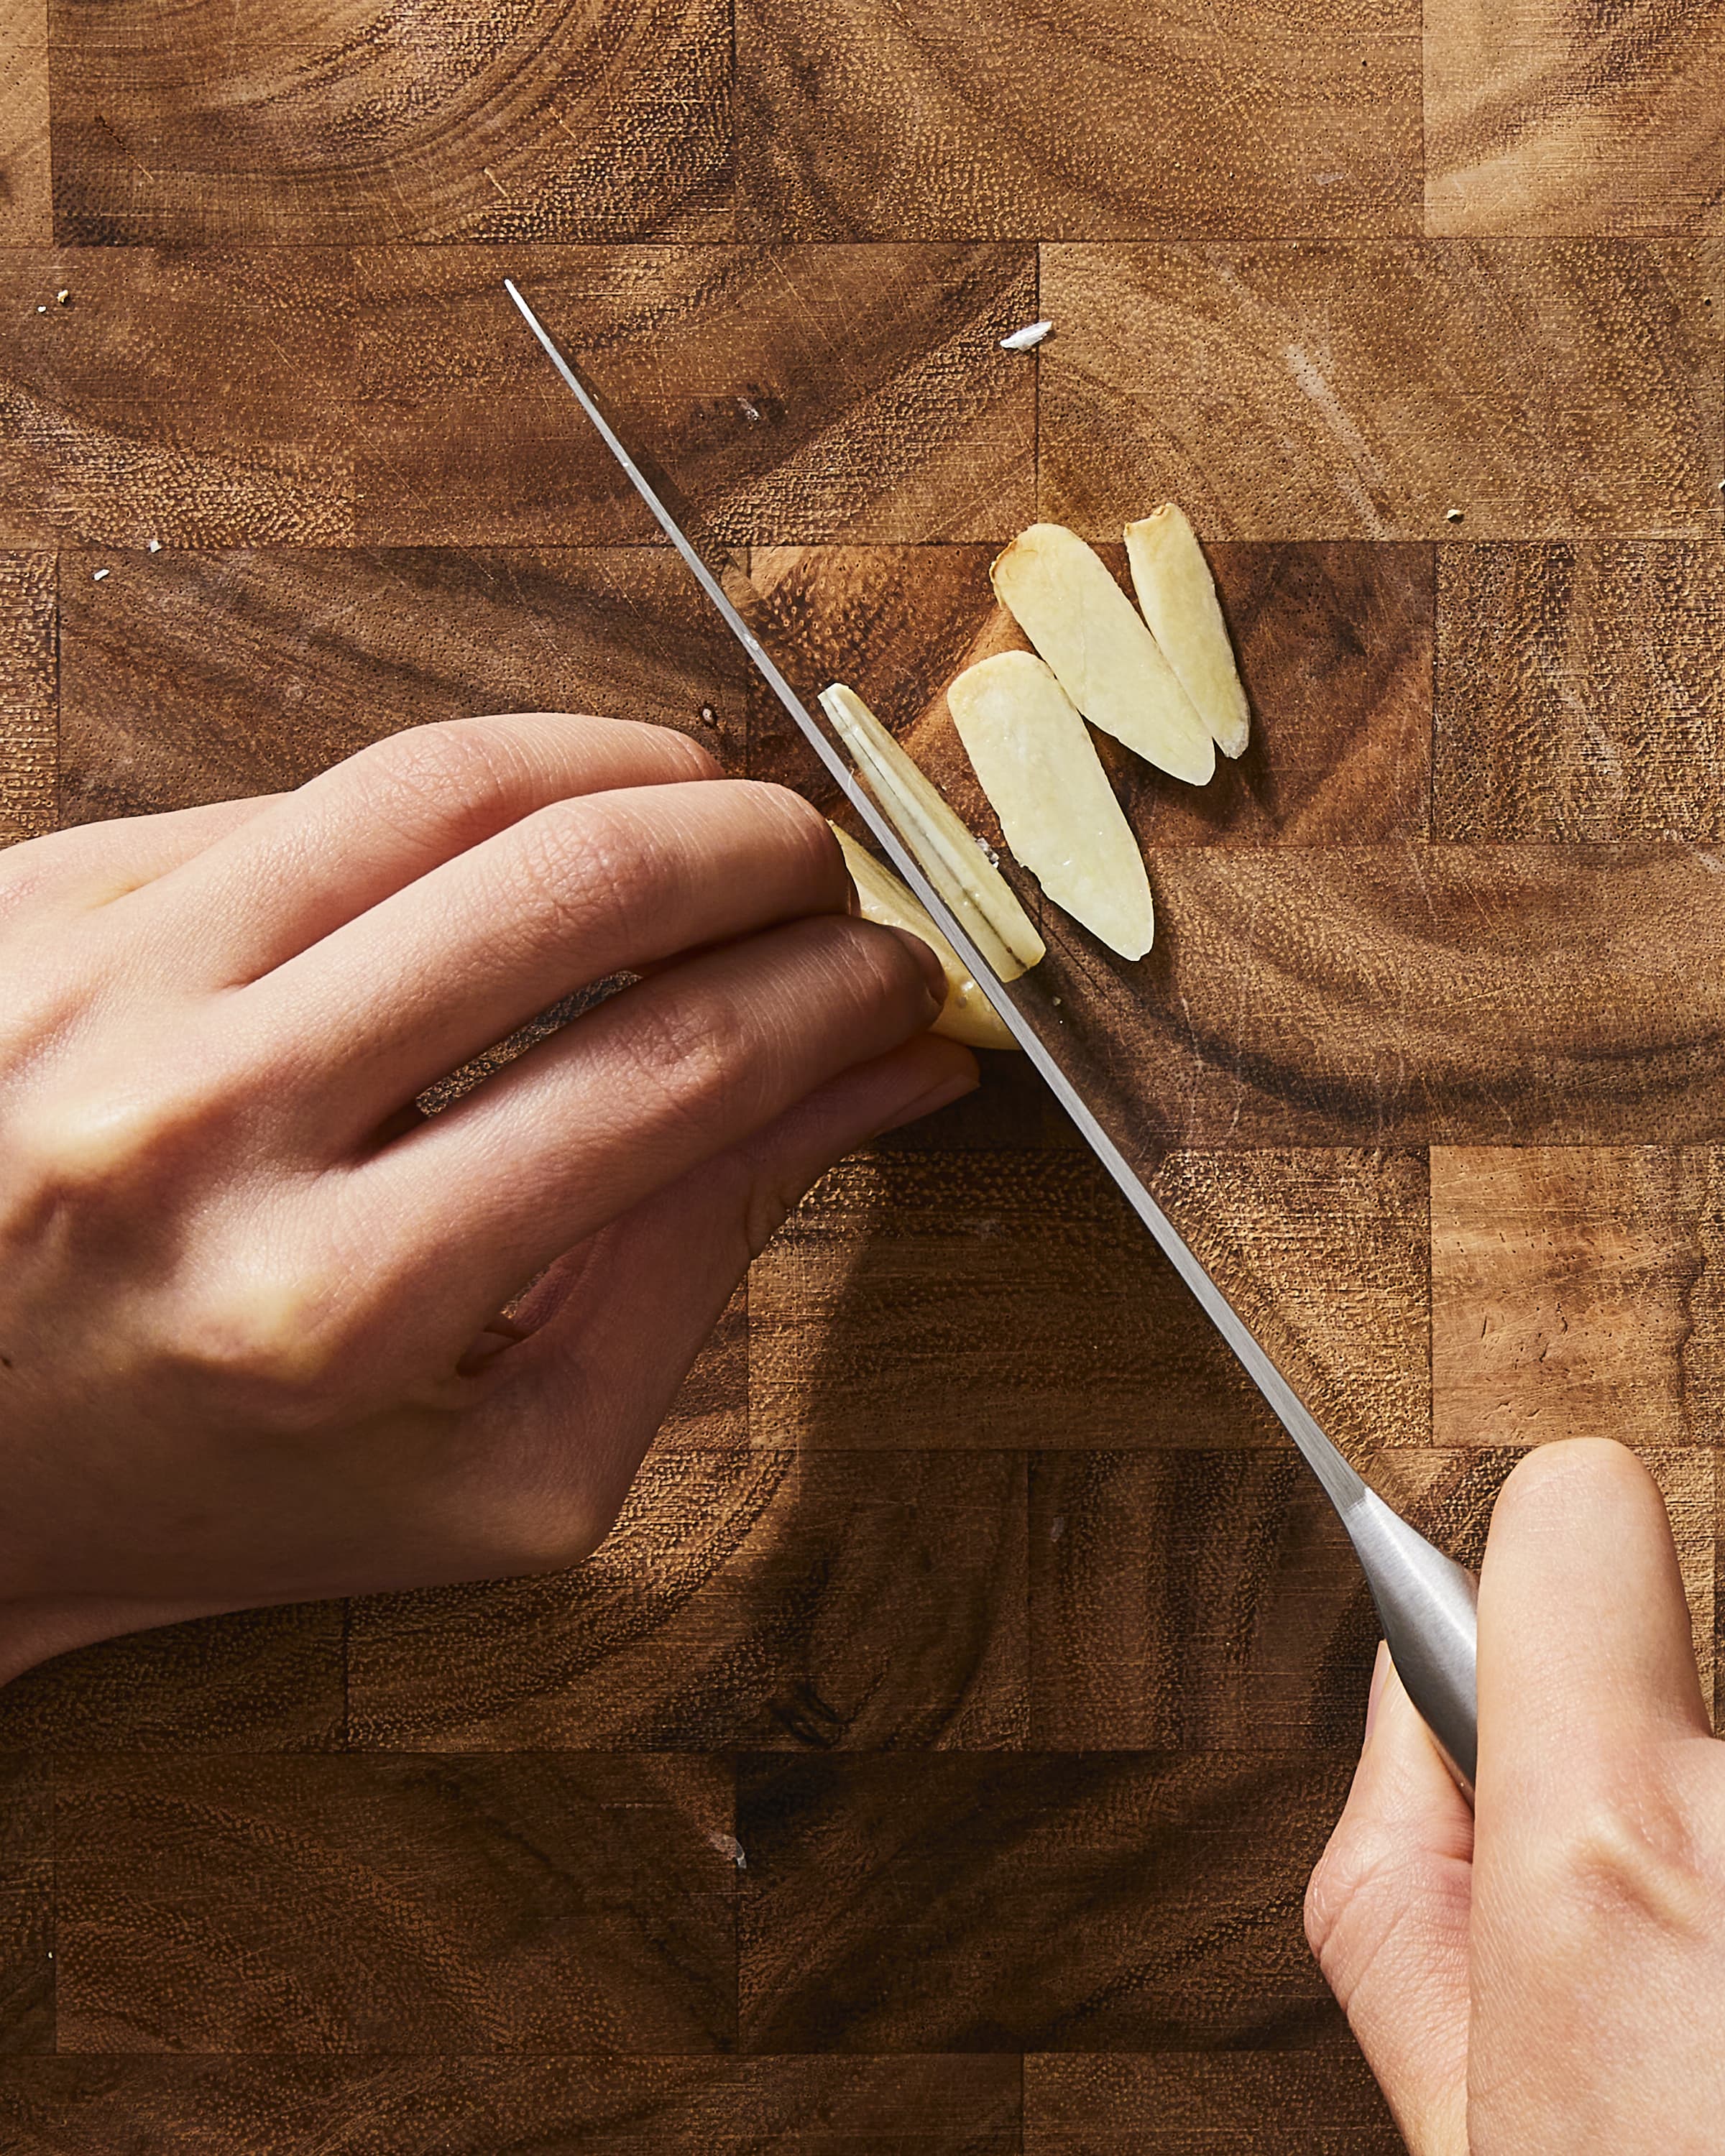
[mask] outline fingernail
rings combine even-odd
[[[947,1080],[922,1095],[878,1127],[876,1135],[882,1135],[936,1111],[976,1090],[979,1081],[975,1076],[962,1075]]]
[[[908,946],[916,957],[930,993],[934,1000],[937,1010],[944,1006],[947,991],[946,974],[939,957],[926,942],[909,930],[894,927],[892,932]]]
[[[1392,1666],[1387,1643],[1379,1643],[1368,1695],[1363,1736],[1369,1740],[1378,1711],[1384,1689]]]

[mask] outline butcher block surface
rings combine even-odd
[[[1206,543],[1255,710],[1253,746],[1203,793],[1111,758],[1152,869],[1159,933],[1143,963],[1069,965],[1074,1055],[1124,1102],[1163,1199],[1353,1460],[1445,1546],[1477,1561],[1495,1490],[1527,1446],[1580,1433],[1635,1445],[1666,1493],[1711,1688],[1725,1348],[1725,0],[3,0],[0,69],[0,838],[288,786],[402,726],[489,709],[599,710],[695,731],[737,772],[809,783],[809,760],[552,376],[500,289],[510,274],[754,578],[802,685],[850,680],[991,831],[943,714],[942,685],[991,637],[990,554],[1038,516],[1072,524],[1117,563],[1122,522],[1177,498]],[[1301,1938],[1301,1895],[1350,1779],[1377,1630],[1343,1538],[1277,1428],[1035,1081],[995,1057],[978,1096],[834,1168],[768,1248],[693,1373],[610,1540],[566,1575],[220,1618],[81,1651],[0,1691],[0,2145],[46,2156],[498,2156],[501,2151],[805,2156],[1386,2156],[1400,2143]],[[998,341],[1041,316],[1055,328],[1034,355]]]

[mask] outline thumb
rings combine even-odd
[[[946,1105],[976,1087],[978,1068],[968,1050],[927,1032],[891,1052],[841,1074],[760,1131],[656,1193],[557,1262],[516,1309],[518,1327],[533,1335],[521,1350],[547,1417],[557,1420],[578,1400],[588,1435],[589,1468],[597,1446],[614,1449],[601,1476],[619,1504],[651,1437],[750,1263],[821,1173],[868,1139]]]
[[[1347,1804],[1308,1887],[1306,1907],[1307,1936],[1389,2104],[1413,2156],[1466,2156],[1472,1817],[1394,1668],[1387,1647],[1379,1645],[1363,1749]]]

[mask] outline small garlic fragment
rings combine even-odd
[[[1040,344],[1052,331],[1054,326],[1051,321],[1043,320],[1026,326],[1003,337],[999,341],[999,349],[1017,352],[1033,349]]]

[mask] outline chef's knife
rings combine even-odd
[[[672,490],[656,473],[650,478],[619,439],[590,390],[555,343],[511,279],[504,288],[634,490],[867,830],[934,921],[1086,1142],[1190,1290],[1309,1464],[1335,1507],[1361,1561],[1401,1681],[1466,1785],[1471,1789],[1476,1760],[1476,1587],[1473,1576],[1425,1539],[1369,1488],[1333,1445],[1152,1195],[1048,1043],[1060,1029],[1034,1008],[1034,989],[1001,983],[928,880],[896,832],[768,654],[730,594],[752,597],[740,564],[726,563],[723,582],[712,572],[668,505]]]

